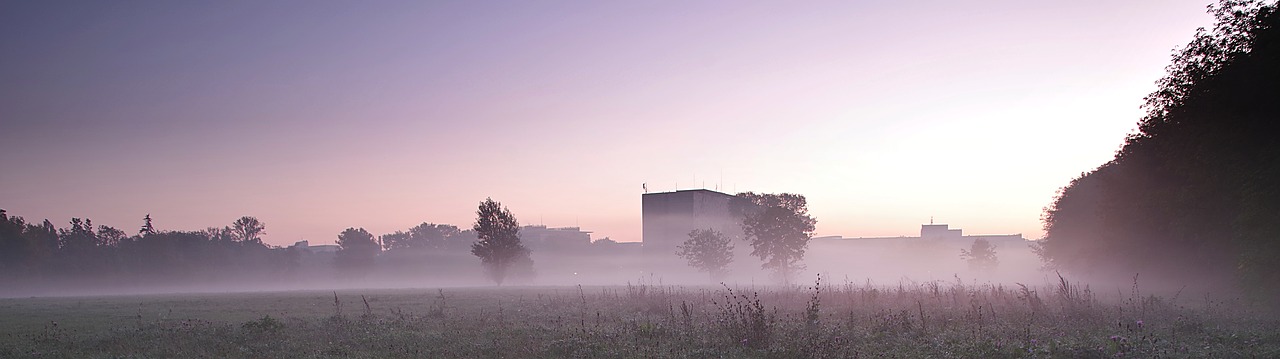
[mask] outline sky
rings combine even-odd
[[[1142,97],[1153,91],[1173,51],[1213,22],[1202,1],[806,1],[797,2],[687,1],[215,1],[9,1],[0,5],[0,208],[31,220],[48,219],[63,228],[75,216],[135,233],[148,213],[160,230],[199,230],[251,215],[265,223],[267,244],[332,243],[344,228],[359,226],[379,235],[429,222],[471,227],[478,203],[488,197],[505,204],[523,224],[582,227],[598,238],[640,241],[642,183],[652,192],[698,188],[806,195],[819,236],[913,236],[930,218],[972,234],[1020,234],[1033,239],[1043,235],[1040,214],[1067,182],[1109,160],[1143,114]]]

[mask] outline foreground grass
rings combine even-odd
[[[0,357],[77,358],[226,357],[447,358],[684,357],[691,358],[794,357],[1051,357],[1074,358],[1131,357],[1280,357],[1280,319],[1241,304],[1207,300],[1193,304],[1154,296],[1101,299],[1064,281],[1055,287],[1036,288],[930,282],[881,286],[842,284],[789,289],[631,285],[612,287],[558,287],[250,293],[60,298],[0,299]]]

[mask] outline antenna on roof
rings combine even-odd
[[[934,218],[932,215],[930,218],[930,225],[934,224]]]

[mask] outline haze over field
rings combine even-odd
[[[0,154],[0,207],[33,220],[48,218],[60,226],[76,216],[131,231],[148,212],[162,230],[196,230],[251,214],[269,225],[266,244],[332,243],[345,227],[363,227],[378,236],[428,221],[466,227],[474,221],[475,202],[487,197],[502,200],[523,224],[579,227],[621,241],[640,241],[640,184],[654,191],[694,188],[805,194],[817,223],[816,235],[909,236],[932,216],[975,233],[1017,233],[1040,238],[1042,209],[1068,180],[1109,160],[1143,114],[1139,107],[1169,61],[1170,49],[1185,44],[1197,28],[1213,24],[1203,1],[814,2],[806,4],[715,2],[352,3],[348,2],[8,2],[0,6]]]

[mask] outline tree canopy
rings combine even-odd
[[[713,281],[721,279],[726,273],[727,266],[733,261],[733,246],[730,238],[712,229],[697,229],[689,232],[689,238],[678,247],[677,255],[687,260],[689,265],[702,271],[708,272]]]
[[[1138,123],[1138,131],[1128,137],[1114,159],[1068,183],[1043,215],[1046,235],[1036,250],[1050,266],[1081,273],[1105,275],[1142,273],[1145,278],[1158,278],[1174,284],[1218,282],[1234,277],[1244,281],[1246,289],[1280,291],[1280,142],[1273,139],[1280,127],[1280,32],[1275,3],[1227,0],[1209,8],[1218,21],[1212,30],[1200,29],[1189,44],[1175,52],[1166,76],[1157,82],[1158,89],[1146,98],[1146,114]]]
[[[348,268],[367,268],[372,266],[376,256],[380,250],[380,246],[375,240],[373,235],[368,232],[363,228],[348,228],[341,233],[338,237],[337,242],[339,249],[336,254],[335,261],[340,266]]]
[[[498,202],[488,198],[478,206],[476,223],[472,226],[479,240],[472,244],[472,253],[480,259],[491,279],[500,286],[507,277],[508,273],[516,264],[521,263],[531,262],[528,249],[524,247],[519,238],[519,223],[510,211]]]
[[[795,273],[804,269],[802,261],[816,224],[816,220],[809,216],[805,197],[797,194],[759,194],[745,191],[736,196],[741,199],[747,201],[755,206],[733,205],[734,209],[743,214],[742,230],[745,238],[753,248],[751,254],[763,260],[762,268],[773,270],[784,283],[789,283]]]

